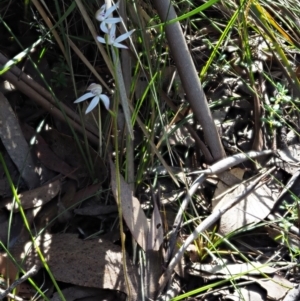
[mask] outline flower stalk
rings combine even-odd
[[[116,18],[113,18],[111,15],[114,10],[118,8],[118,3],[111,7],[111,0],[106,0],[106,13],[102,14],[104,19],[100,25],[100,29],[106,34],[106,38],[98,37],[97,38],[100,43],[106,42],[106,44],[111,46],[111,50],[112,54],[113,62],[115,69],[115,74],[116,86],[118,90],[120,96],[126,122],[128,135],[127,138],[129,139],[133,139],[133,129],[131,121],[131,114],[129,108],[128,99],[125,86],[124,81],[122,70],[120,62],[119,53],[117,48],[127,48],[127,46],[119,43],[129,37],[133,31],[120,36],[121,37],[116,38]],[[123,264],[124,276],[127,288],[128,300],[132,300],[131,293],[127,271],[126,259],[125,242],[124,232],[123,225],[123,214],[121,200],[121,183],[120,174],[118,171],[116,174],[117,197],[116,200],[118,207],[119,218],[120,224],[120,233],[122,250],[123,260]],[[114,124],[115,149],[118,150],[118,136],[117,117],[113,118]],[[115,160],[116,170],[119,171],[120,170],[119,161],[118,155],[117,154]],[[118,105],[116,102],[114,105],[116,113],[118,109]]]
[[[113,61],[115,69],[115,79],[117,83],[118,90],[125,117],[126,124],[128,132],[132,140],[134,136],[132,124],[131,119],[131,114],[128,103],[128,99],[125,87],[124,80],[120,63],[118,48],[125,49],[129,48],[127,46],[120,43],[122,42],[130,37],[134,31],[134,30],[129,31],[122,35],[116,38],[116,33],[117,25],[115,24],[122,22],[121,17],[113,17],[112,15],[114,11],[116,11],[119,6],[119,2],[111,6],[111,1],[107,0],[105,4],[96,12],[95,17],[100,22],[100,30],[104,33],[104,37],[100,36],[97,37],[97,40],[101,43],[111,46],[112,54]],[[101,101],[104,105],[107,110],[109,110],[110,102],[108,97],[104,94],[102,94],[102,86],[98,84],[91,84],[88,88],[89,92],[78,98],[74,103],[78,103],[93,97],[93,98],[86,111],[86,114],[92,111],[99,103]]]

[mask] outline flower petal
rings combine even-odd
[[[105,19],[109,17],[113,12],[115,10],[119,7],[119,2],[116,3],[116,4],[112,6],[106,11],[105,15]]]
[[[108,33],[109,33],[109,24],[115,24],[121,22],[121,18],[107,18],[109,19],[105,19],[100,25],[100,28],[103,32]]]
[[[104,21],[102,21],[108,24],[113,24],[121,22],[121,18],[119,17],[115,18],[108,18]]]
[[[128,32],[127,32],[115,39],[115,43],[116,41],[117,43],[122,41],[128,38],[135,30],[136,29],[132,30]]]
[[[83,101],[89,98],[94,97],[94,94],[91,92],[89,92],[85,94],[80,97],[74,101],[74,103],[78,103]]]
[[[102,5],[100,9],[98,9],[95,15],[95,18],[99,21],[101,22],[102,21],[106,18],[105,17],[106,4]]]
[[[122,44],[116,42],[115,41],[112,45],[117,48],[119,48],[128,49],[128,47]]]
[[[99,96],[106,109],[109,110],[109,108],[110,102],[109,97],[104,94],[102,94]]]
[[[109,32],[109,30],[106,22],[104,20],[102,23],[101,21],[100,28],[102,32],[103,30],[103,32],[108,34]]]
[[[106,44],[106,40],[102,37],[97,36],[97,40],[101,43]]]
[[[99,84],[91,83],[93,84],[90,84],[88,88],[87,89],[87,90],[92,92],[95,95],[100,95],[102,92],[102,86]]]
[[[116,24],[112,24],[110,29],[109,32],[109,39],[108,39],[111,43],[112,44],[115,40]]]
[[[95,96],[92,100],[91,102],[87,108],[86,112],[84,113],[87,114],[95,108],[99,102],[99,96]]]

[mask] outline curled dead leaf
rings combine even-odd
[[[61,184],[60,180],[57,180],[53,182],[42,186],[32,190],[26,191],[18,195],[21,202],[23,209],[27,209],[42,206],[47,203],[51,200],[57,195],[61,188]],[[19,206],[17,202],[14,203],[14,207],[12,200],[5,206],[9,210],[13,210],[14,212],[18,212],[19,210]]]

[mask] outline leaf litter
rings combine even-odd
[[[20,183],[18,190],[29,224],[37,233],[47,224],[53,234],[46,239],[51,238],[53,251],[45,250],[46,258],[58,281],[75,285],[62,291],[71,299],[97,300],[99,294],[105,294],[98,289],[103,285],[118,288],[125,292],[124,280],[121,276],[122,264],[120,249],[105,240],[95,239],[92,243],[78,239],[76,232],[86,236],[81,220],[85,224],[94,217],[108,216],[109,212],[116,212],[117,207],[108,192],[110,182],[114,197],[117,197],[116,180],[117,172],[111,162],[107,162],[94,151],[99,139],[90,135],[95,133],[88,124],[84,129],[92,146],[86,153],[91,153],[91,160],[96,178],[91,183],[89,172],[68,129],[54,119],[57,130],[36,134],[32,128],[27,132],[26,128],[36,117],[21,123],[13,116],[12,107],[21,116],[19,105],[12,105],[11,91],[5,94],[10,103],[2,98],[7,110],[3,109],[0,121],[6,130],[10,128],[14,129],[14,136],[11,140],[6,137],[8,132],[2,130],[1,140],[13,163],[9,168],[12,174],[14,183]],[[183,121],[181,114],[189,115],[189,108],[178,109],[185,100],[184,88],[180,82],[177,91],[172,86],[172,78],[168,76],[168,96],[171,104],[175,105],[176,123],[167,128],[175,131],[168,138],[176,155],[180,162],[178,169],[182,171],[182,163],[191,169],[191,173],[182,177],[184,185],[179,188],[180,192],[173,194],[172,204],[166,204],[166,209],[161,208],[160,198],[144,207],[142,197],[131,189],[120,174],[122,207],[125,222],[127,226],[127,237],[132,236],[146,252],[151,251],[159,252],[167,246],[168,235],[162,229],[172,228],[174,217],[164,225],[165,221],[161,217],[162,211],[178,210],[173,206],[189,188],[193,174],[203,173],[201,185],[194,189],[192,202],[188,201],[182,213],[184,218],[176,230],[176,235],[182,235],[191,229],[185,226],[193,224],[196,228],[212,210],[210,184],[219,179],[214,197],[222,193],[228,194],[221,200],[221,204],[238,197],[247,189],[248,184],[241,183],[246,177],[244,171],[256,173],[259,165],[241,161],[239,167],[243,175],[236,174],[233,167],[234,157],[229,155],[228,164],[221,166],[225,162],[217,162],[212,168],[204,166],[200,151],[196,150],[198,156],[192,166],[187,163],[186,157],[179,155],[179,148],[196,149],[194,136],[190,136],[190,124],[180,127],[176,124]],[[271,158],[266,165],[271,166],[275,165],[279,173],[283,172],[295,176],[284,178],[285,174],[280,178],[285,187],[278,198],[281,187],[275,184],[278,193],[266,183],[254,190],[236,206],[220,216],[219,224],[216,220],[205,234],[212,240],[211,233],[231,235],[232,231],[237,231],[243,227],[248,229],[258,222],[270,223],[270,216],[274,213],[273,225],[260,229],[276,240],[277,249],[271,246],[261,251],[260,245],[257,250],[243,249],[243,253],[248,259],[251,265],[263,264],[272,257],[271,262],[279,264],[282,259],[285,263],[294,260],[293,254],[287,254],[286,249],[296,252],[299,245],[299,236],[289,232],[297,223],[281,225],[275,218],[281,219],[291,211],[279,211],[277,207],[287,200],[292,204],[290,193],[297,195],[299,164],[299,146],[293,137],[293,144],[281,150],[277,150],[277,159]],[[261,149],[261,129],[255,124],[254,140],[260,143],[253,143],[253,126],[249,123],[254,111],[252,95],[254,90],[244,81],[245,69],[236,62],[241,49],[232,38],[228,45],[220,48],[229,61],[233,62],[237,77],[224,71],[218,73],[218,66],[211,66],[215,71],[212,79],[208,73],[206,84],[210,103],[217,101],[230,101],[230,105],[225,106],[212,113],[229,154],[235,154],[238,148],[245,152],[251,150],[251,145]],[[226,269],[221,268],[208,244],[194,249],[195,253],[207,251],[208,256],[199,265],[204,271],[199,277],[197,286],[204,281],[212,281],[213,277],[227,279],[238,272],[249,274],[239,278],[235,285],[239,286],[241,279],[254,281],[256,286],[242,285],[233,289],[224,288],[217,298],[232,300],[281,300],[297,280],[297,273],[289,270],[285,273],[290,281],[285,279],[281,270],[274,265],[275,273],[268,274],[267,269],[261,268],[261,273],[252,276],[244,262],[245,258],[240,257],[231,249],[232,245],[223,246],[225,240],[217,249],[226,260]],[[8,240],[8,228],[12,229],[8,245],[13,248],[28,241],[28,234],[24,230],[22,218],[18,212],[7,212],[12,209],[11,196],[5,177],[0,181],[0,189],[2,205],[0,220],[1,226],[0,235],[2,243]],[[22,75],[16,74],[17,67],[10,70],[19,79],[14,81],[14,90],[20,89],[24,95],[31,97],[24,87],[24,83],[28,82],[26,72],[34,72],[26,69]],[[210,47],[205,47],[198,53],[191,35],[187,35],[193,55],[204,56],[194,61],[205,61],[210,54]],[[33,157],[32,170],[21,170],[18,158],[24,160],[24,153],[29,154]],[[109,267],[107,275],[103,262],[105,252],[111,257],[105,261],[110,262],[116,257],[116,268]],[[254,72],[261,71],[261,61],[255,61],[254,65],[246,68]],[[158,272],[162,272],[168,266],[158,259],[156,263]],[[263,61],[274,64],[274,55],[266,50],[267,56]],[[179,288],[174,298],[189,285],[188,277]],[[188,270],[203,257],[198,254],[187,266]],[[64,96],[70,94],[70,87],[62,92],[61,103],[66,109]],[[99,230],[109,232],[106,225],[102,221],[97,224]],[[268,293],[257,296],[257,283]],[[139,92],[135,89],[140,98],[146,90],[146,85],[137,84],[142,86]],[[258,45],[264,44],[255,40],[253,46],[262,55]],[[39,89],[42,96],[49,98],[48,91]],[[37,120],[44,114],[43,110],[37,109]],[[96,272],[95,265],[100,266],[100,270],[104,270],[100,276]],[[184,219],[195,213],[196,217],[189,222]],[[95,202],[90,206],[84,201],[91,198]],[[280,78],[285,70],[277,71],[276,77]],[[36,178],[36,171],[33,166],[43,171]],[[112,281],[108,285],[104,280],[100,281],[104,276]],[[29,147],[33,135],[37,143]],[[216,29],[208,27],[207,31],[216,34]],[[9,149],[12,143],[18,144],[17,149]],[[160,140],[165,140],[164,135],[155,133]],[[51,182],[56,184],[51,190],[47,185]],[[74,234],[56,234],[69,230]],[[69,121],[73,122],[79,116],[75,114]],[[145,6],[142,11],[147,14],[150,9]],[[51,113],[57,110],[51,102]],[[67,107],[67,116],[74,112]],[[106,182],[110,168],[111,180]],[[213,226],[218,226],[217,232],[211,231]],[[266,147],[270,137],[264,137]],[[7,275],[10,280],[14,281],[15,276]],[[112,297],[116,299],[122,298],[117,294]],[[180,80],[176,74],[175,85]],[[118,142],[124,142],[120,134]],[[90,249],[95,249],[102,252],[95,253]],[[151,208],[150,214],[143,209]],[[235,239],[226,238],[233,244]],[[256,234],[258,241],[264,239]],[[33,88],[33,79],[28,85]],[[11,162],[6,156],[5,163]],[[269,156],[273,151],[265,151]],[[52,298],[58,298],[56,292]],[[276,89],[271,89],[275,96]],[[19,174],[24,178],[19,181]],[[9,222],[12,215],[14,222]],[[38,78],[35,70],[34,78]],[[5,275],[5,267],[1,272]],[[96,286],[92,290],[89,285]],[[12,172],[16,165],[17,171]],[[151,34],[147,32],[150,41]],[[257,85],[262,85],[259,79]],[[31,116],[33,110],[28,110]],[[36,157],[39,162],[35,165]],[[212,205],[218,209],[218,205]]]
[[[65,282],[73,285],[75,297],[70,297],[70,299],[80,296],[81,287],[93,288],[116,289],[126,292],[124,277],[121,273],[122,268],[121,249],[112,247],[112,242],[96,240],[92,242],[80,240],[76,234],[53,234],[50,236],[52,241],[50,251],[44,250],[45,257],[57,281]],[[147,219],[138,199],[134,197],[129,186],[120,174],[123,217],[129,230],[137,242],[147,250],[159,250],[163,241],[163,221],[157,205],[155,201],[151,220]],[[246,225],[263,220],[273,209],[276,198],[265,183],[247,196],[240,206],[234,207],[232,212],[228,211],[228,215],[223,214],[220,220],[219,233],[227,234]],[[51,184],[44,185],[34,190],[24,191],[19,197],[24,204],[23,209],[28,210],[32,207],[40,205],[35,200],[41,199],[42,209],[46,208],[45,204],[56,197],[58,193],[62,193],[57,203],[60,207],[53,211],[49,217],[51,221],[58,213],[62,213],[76,204],[81,204],[82,200],[91,197],[102,187],[101,183],[89,186],[77,192],[78,176],[74,182],[66,181],[63,191],[59,180],[55,181],[53,189],[49,189]],[[292,285],[289,281],[283,284],[289,288],[282,289],[282,284],[275,284],[283,279],[278,277],[275,282],[270,275],[270,280],[261,280],[255,278],[255,282],[266,289],[268,297],[275,299],[286,294]],[[219,163],[214,166],[220,166],[222,172],[218,175],[221,181],[225,186],[216,195],[222,192],[227,187],[231,187],[241,181],[242,169],[235,173],[233,168],[228,174],[227,167]],[[117,205],[104,206],[100,205],[93,205],[76,209],[73,213],[93,216],[106,215],[117,210]],[[239,184],[236,189],[229,193],[221,200],[220,204],[237,196],[246,189],[247,184]],[[116,172],[114,164],[110,162],[112,192],[116,196],[116,186],[115,182]],[[98,248],[103,255],[105,250],[113,250],[105,252],[109,259],[87,250]],[[238,269],[238,264],[227,264],[229,275],[234,275],[230,267]],[[137,281],[137,269],[128,261],[127,265],[133,267],[134,281]],[[204,174],[218,172],[216,167],[206,169]],[[6,209],[12,210],[11,201],[6,200]],[[25,261],[25,268],[29,268],[35,261]],[[97,294],[102,295],[103,291],[91,291],[87,294]],[[110,278],[112,283],[107,283],[102,279]],[[138,287],[136,283],[131,283],[131,289]],[[39,226],[38,219],[31,215],[31,222],[34,218]],[[20,240],[20,236],[16,235],[14,241]],[[63,220],[63,222],[71,221],[72,217]],[[106,262],[114,263],[108,266],[104,267]],[[78,269],[78,260],[80,263],[82,268]],[[189,274],[192,266],[187,266]],[[70,256],[71,249],[75,256]],[[240,217],[232,220],[232,216]],[[76,174],[80,177],[86,174]],[[204,279],[209,276],[201,275]],[[229,159],[230,164],[235,161]],[[218,272],[211,272],[216,276]],[[298,165],[294,161],[293,166]],[[18,225],[22,225],[22,219]],[[260,273],[266,273],[263,269]],[[137,291],[133,297],[137,297]],[[96,243],[101,245],[100,249]],[[83,257],[88,255],[88,259]],[[48,237],[45,242],[47,245]],[[98,274],[100,269],[102,273]]]
[[[261,222],[271,211],[275,203],[272,194],[270,190],[265,184],[256,189],[247,196],[240,202],[234,206],[222,215],[220,221],[219,231],[222,235],[226,235],[249,224],[256,222]],[[218,204],[212,209],[216,211],[229,201],[241,194],[245,189],[248,185],[242,183],[232,192],[227,194],[218,203]],[[232,217],[235,216],[234,220]]]
[[[39,247],[42,251],[49,266],[56,280],[80,286],[116,290],[127,292],[124,277],[122,255],[121,248],[108,241],[103,239],[83,240],[78,238],[78,235],[65,233],[63,234],[45,235],[38,238],[37,243]],[[42,266],[37,254],[32,247],[32,243],[28,243],[23,250],[23,245],[14,247],[11,252],[18,261],[26,271],[33,265]],[[136,300],[138,292],[138,287],[137,270],[127,258],[126,264],[127,268],[126,273],[129,279],[131,293]]]
[[[24,210],[31,208],[38,207],[42,206],[53,199],[59,192],[61,188],[61,184],[60,180],[57,180],[53,182],[45,185],[44,185],[32,190],[26,191],[25,192],[18,195],[21,205]],[[13,210],[14,212],[18,212],[19,210],[19,206],[17,202],[13,202],[10,198],[9,200],[3,200],[3,202],[7,202],[6,208],[9,210]]]

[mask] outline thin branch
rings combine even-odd
[[[203,221],[189,236],[173,258],[170,263],[168,267],[164,273],[161,277],[159,281],[159,286],[160,286],[158,294],[161,294],[172,274],[175,267],[179,262],[190,244],[204,231],[217,222],[224,213],[244,199],[247,195],[251,193],[256,186],[266,175],[271,173],[275,169],[273,168],[261,175],[256,179],[244,190],[242,194],[231,200],[226,204],[222,207],[220,209],[216,210]]]
[[[179,22],[176,22],[165,26],[166,35],[169,45],[172,52],[172,56],[175,61],[181,81],[194,114],[198,121],[202,126],[204,134],[205,140],[211,152],[214,161],[222,159],[226,156],[218,133],[208,105],[207,101],[188,48]],[[163,22],[172,20],[177,17],[173,6],[170,0],[153,0],[154,5],[157,10],[160,17]]]
[[[273,153],[272,149],[258,152],[253,151],[246,153],[242,153],[231,156],[223,159],[214,164],[209,168],[205,170],[200,170],[189,174],[200,173],[200,174],[192,184],[187,193],[180,207],[176,216],[170,236],[169,241],[169,246],[168,253],[166,257],[167,261],[169,261],[169,257],[171,254],[176,242],[176,238],[177,232],[180,226],[181,226],[183,214],[189,204],[192,197],[195,193],[200,185],[205,181],[208,175],[216,174],[220,174],[225,171],[249,159],[254,158],[260,157],[260,156],[272,154]]]
[[[35,265],[33,267],[20,278],[15,281],[5,290],[4,291],[0,291],[0,300],[1,300],[6,297],[19,285],[24,282],[29,278],[33,276],[38,272],[39,268],[39,266]]]
[[[219,161],[208,168],[204,170],[195,171],[188,174],[205,174],[210,175],[215,174],[219,174],[229,169],[230,168],[235,166],[251,158],[255,158],[266,155],[270,155],[274,153],[273,150],[266,150],[262,151],[251,151],[247,153],[242,153],[236,154],[232,156]]]

